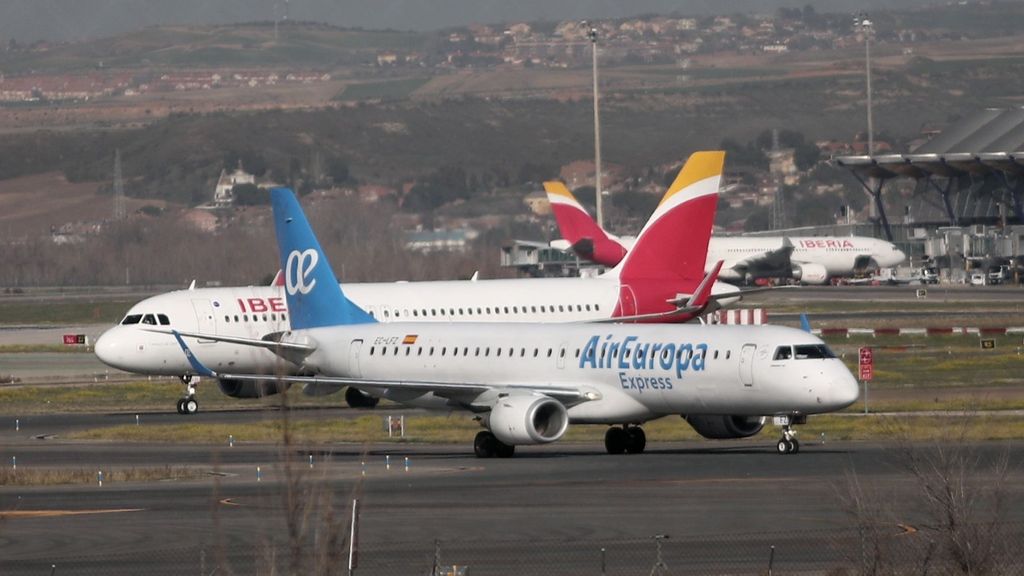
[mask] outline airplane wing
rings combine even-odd
[[[597,391],[579,387],[564,386],[539,388],[535,386],[508,384],[500,386],[491,386],[474,383],[444,382],[412,380],[392,380],[323,376],[265,375],[221,373],[214,371],[202,364],[183,340],[183,336],[208,339],[208,336],[187,334],[172,330],[170,334],[174,336],[196,374],[212,378],[232,380],[255,381],[275,380],[303,384],[311,387],[344,385],[382,395],[387,391],[403,390],[422,393],[430,393],[466,404],[470,404],[471,400],[487,392],[501,393],[510,390],[518,390],[534,392],[555,398],[568,407],[587,401],[599,399],[600,395]],[[252,340],[245,342],[238,342],[245,339],[225,340],[241,344],[259,346],[266,341]],[[313,349],[305,345],[305,349]]]
[[[785,236],[782,246],[774,250],[770,250],[729,263],[726,268],[742,272],[755,274],[759,271],[792,270],[792,254],[795,248],[789,238]]]
[[[275,352],[280,351],[296,352],[307,355],[315,350],[315,346],[292,342],[283,342],[276,339],[281,333],[269,334],[262,339],[256,339],[179,331],[173,329],[145,328],[146,331],[171,335],[178,335],[205,340],[237,344],[241,345],[265,348]]]

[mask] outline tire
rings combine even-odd
[[[632,454],[639,454],[644,452],[646,445],[646,435],[642,428],[636,427],[632,427],[627,430],[627,435],[626,452]]]
[[[491,458],[495,456],[496,450],[496,445],[497,441],[493,434],[488,431],[481,431],[476,436],[474,440],[474,453],[479,458]]]
[[[625,430],[619,427],[611,427],[606,431],[605,442],[606,451],[610,454],[621,454],[625,452],[628,444],[628,436]]]
[[[509,445],[499,441],[495,439],[495,453],[498,458],[510,458],[514,455],[515,451],[515,445]]]
[[[191,397],[184,400],[182,405],[185,413],[189,415],[195,414],[198,410],[198,403],[196,399]]]
[[[798,453],[800,449],[800,445],[797,439],[793,438],[790,442],[791,444],[791,448],[790,453]]]
[[[182,415],[186,414],[184,405],[186,400],[182,398],[177,401],[177,413]]]
[[[777,444],[777,450],[779,454],[786,454],[790,453],[791,449],[790,443],[786,439],[781,439]]]

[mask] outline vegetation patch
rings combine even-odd
[[[99,479],[98,470],[86,469],[58,469],[21,467],[16,469],[12,468],[0,468],[0,486],[40,486],[78,484],[96,484]],[[208,476],[207,472],[193,468],[164,466],[160,467],[131,468],[103,470],[103,483],[170,481],[194,480]]]

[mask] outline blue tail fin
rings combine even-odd
[[[805,312],[800,314],[801,325],[801,329],[808,333],[812,333],[812,328]]]
[[[286,188],[274,188],[271,192],[276,234],[278,242],[280,261],[285,278],[285,288],[292,329],[300,329],[340,325],[370,323],[375,322],[374,318],[346,298],[320,245],[293,192]]]

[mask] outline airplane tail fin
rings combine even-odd
[[[562,236],[579,256],[606,266],[616,266],[627,252],[621,243],[611,237],[599,226],[563,183],[558,181],[546,181],[543,185]]]
[[[692,154],[639,234],[633,246],[620,263],[609,275],[617,275],[624,281],[647,278],[703,278],[708,247],[718,202],[718,191],[724,165],[725,151],[700,151]]]
[[[281,268],[284,272],[284,284],[292,329],[300,329],[339,325],[369,323],[376,321],[371,316],[346,298],[319,243],[292,190],[285,188],[271,189],[271,195]]]

